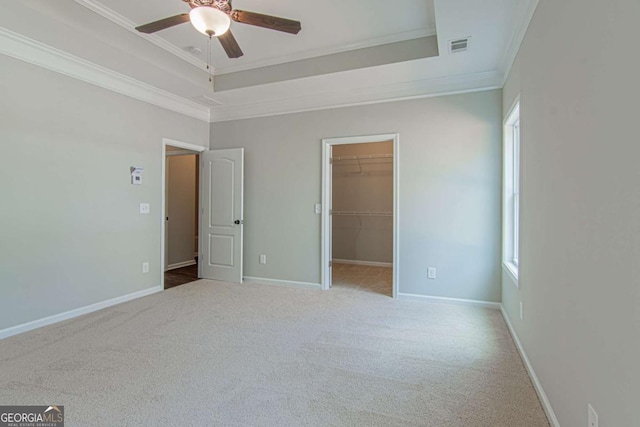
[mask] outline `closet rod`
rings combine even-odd
[[[340,216],[380,216],[389,217],[393,216],[393,212],[384,212],[354,211],[335,211],[331,210],[331,215]]]

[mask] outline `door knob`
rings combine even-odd
[[[236,220],[235,219],[234,224],[239,225],[239,224],[243,224],[243,220]]]

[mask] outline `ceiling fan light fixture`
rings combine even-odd
[[[211,6],[200,6],[192,9],[189,14],[190,16],[190,21],[196,30],[208,36],[220,36],[227,32],[230,27],[231,19],[227,14]]]

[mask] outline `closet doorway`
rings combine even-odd
[[[199,222],[198,218],[199,206],[199,152],[172,145],[166,145],[165,152],[164,221],[164,290],[198,280],[198,248]]]
[[[323,198],[322,281],[323,289],[336,288],[356,289],[396,297],[398,271],[397,258],[397,175],[398,134],[348,138],[323,139]]]

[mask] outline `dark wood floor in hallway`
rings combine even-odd
[[[167,289],[171,288],[188,283],[198,280],[198,267],[196,263],[195,265],[189,266],[167,271],[165,272],[164,281],[164,288]]]

